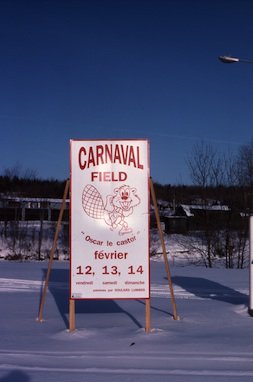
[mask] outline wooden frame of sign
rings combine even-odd
[[[156,221],[160,239],[165,267],[167,277],[172,301],[173,316],[174,320],[178,320],[179,318],[177,310],[171,277],[169,264],[166,252],[166,249],[164,239],[164,235],[161,226],[159,213],[155,193],[154,186],[151,178],[149,178],[150,193],[154,208]],[[48,285],[50,276],[51,268],[53,260],[61,225],[62,221],[63,213],[65,208],[67,196],[69,192],[69,186],[70,182],[67,180],[65,187],[63,198],[55,233],[52,248],[51,247],[50,255],[46,277],[44,284],[43,291],[40,303],[39,312],[37,319],[38,323],[43,321],[43,312]],[[72,332],[75,330],[75,299],[71,298],[69,300],[69,331]],[[146,333],[151,331],[151,312],[150,295],[149,298],[145,298],[145,314],[146,320],[145,329]]]
[[[57,223],[53,242],[51,250],[49,259],[47,272],[42,294],[40,302],[39,311],[37,319],[37,321],[42,322],[43,320],[43,310],[45,302],[46,294],[49,282],[50,274],[54,256],[56,249],[58,239],[62,221],[62,219],[66,204],[66,200],[69,192],[69,183],[70,185],[69,178],[66,182],[63,197],[61,206]]]

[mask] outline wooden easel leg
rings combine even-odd
[[[75,329],[75,300],[70,299],[69,302],[69,332],[73,332]]]
[[[37,319],[37,321],[42,322],[43,320],[42,315],[43,317],[43,310],[46,296],[46,292],[48,287],[49,280],[52,264],[55,251],[61,226],[61,225],[63,214],[65,207],[67,196],[69,188],[69,180],[67,180],[66,183],[63,198],[61,207],[57,223],[54,239],[52,247],[50,252],[50,256],[49,260],[47,273],[46,278],[44,285],[43,292],[40,304],[39,313]]]
[[[147,299],[146,300],[146,306],[145,304],[146,310],[146,323],[145,332],[148,333],[151,331],[151,314],[150,309],[151,311],[150,306],[151,308],[150,299],[151,298]]]
[[[171,278],[170,269],[168,259],[166,253],[166,249],[165,245],[163,232],[161,226],[158,208],[153,184],[151,177],[150,179],[150,187],[152,200],[153,202],[156,219],[159,234],[160,240],[162,247],[163,256],[165,265],[166,272],[168,280],[170,291],[172,302],[173,312],[173,316],[174,320],[179,320],[179,317],[177,313],[176,303],[175,300],[173,286]]]

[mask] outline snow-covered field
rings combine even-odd
[[[151,259],[151,333],[145,333],[145,303],[140,300],[77,301],[76,306],[76,332],[68,333],[68,262],[54,261],[43,314],[44,322],[39,324],[36,320],[43,281],[47,268],[47,262],[0,262],[0,295],[1,307],[0,330],[0,382],[75,382],[85,381],[90,382],[171,381],[176,382],[253,381],[253,319],[247,314],[248,300],[248,270],[207,269],[203,267],[179,264],[171,265],[177,308],[181,320],[173,321],[170,295],[163,262],[160,256]]]

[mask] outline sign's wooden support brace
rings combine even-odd
[[[173,285],[172,283],[170,269],[168,260],[166,252],[166,247],[165,245],[163,232],[161,226],[159,213],[153,183],[152,178],[150,178],[150,187],[151,195],[154,207],[155,215],[159,234],[160,242],[161,242],[164,261],[166,272],[167,277],[172,301],[173,312],[173,316],[174,320],[179,320],[180,318],[177,313],[177,309],[174,294]]]
[[[66,182],[64,193],[60,210],[58,219],[52,247],[50,252],[50,256],[49,260],[47,273],[44,285],[42,296],[40,303],[39,312],[37,319],[38,323],[43,321],[43,310],[45,302],[46,294],[48,286],[51,269],[55,251],[56,249],[59,234],[61,226],[64,211],[66,203],[66,201],[69,189],[69,178]]]
[[[65,187],[62,203],[57,223],[53,244],[50,252],[50,256],[49,260],[47,273],[45,281],[37,319],[38,323],[43,321],[43,311],[45,302],[46,294],[48,287],[51,269],[54,255],[60,230],[67,197],[69,190],[69,180],[67,180]],[[171,278],[169,265],[167,257],[165,243],[160,221],[156,198],[153,183],[150,177],[150,189],[158,228],[160,240],[162,247],[163,255],[165,266],[167,276],[172,300],[173,312],[173,318],[178,321],[179,317],[177,311],[172,282]],[[71,299],[69,301],[69,331],[72,332],[75,330],[75,300]],[[150,298],[146,300],[146,323],[145,330],[148,334],[151,330],[151,309]]]
[[[145,309],[146,311],[146,321],[145,332],[148,333],[151,331],[151,309],[150,298],[148,299],[146,299]]]
[[[75,331],[75,300],[71,299],[69,301],[69,332],[71,332]]]

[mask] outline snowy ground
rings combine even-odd
[[[105,301],[79,301],[76,305],[76,332],[68,333],[68,262],[54,262],[44,310],[44,323],[36,322],[42,285],[47,267],[47,262],[0,262],[0,296],[1,306],[0,331],[0,382],[49,382],[53,381],[70,382],[85,381],[90,382],[171,381],[176,382],[253,381],[253,319],[247,314],[248,298],[248,270],[209,269],[193,266],[171,265],[177,307],[181,320],[173,321],[171,301],[163,261],[158,257],[151,260],[151,316],[152,332],[148,334],[144,332],[145,322],[145,308],[144,301],[137,300]]]

